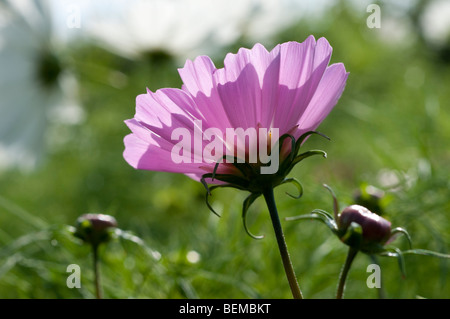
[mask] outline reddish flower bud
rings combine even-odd
[[[100,243],[109,241],[110,237],[110,229],[117,227],[117,222],[115,218],[111,216],[102,214],[87,214],[80,216],[77,220],[75,236],[93,245],[99,245]]]
[[[386,202],[385,192],[373,186],[369,185],[363,185],[360,189],[355,192],[354,196],[354,200],[356,204],[363,206],[369,209],[370,211],[379,215],[383,215]]]
[[[391,223],[383,218],[364,207],[359,205],[353,205],[346,207],[338,217],[338,226],[344,235],[350,226],[352,222],[357,224],[362,228],[361,249],[367,248],[374,245],[384,245],[391,235]]]

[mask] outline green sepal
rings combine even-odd
[[[77,221],[73,235],[78,238],[96,247],[103,243],[109,242],[112,238],[113,230],[118,226],[114,218],[114,224],[110,224],[105,226],[96,227],[93,221],[85,217],[91,214],[87,214],[79,217]],[[104,215],[110,217],[112,216]]]
[[[352,221],[348,228],[347,228],[344,233],[340,232],[339,237],[341,241],[351,247],[356,249],[360,249],[363,241],[362,229],[361,225],[358,224]]]
[[[247,225],[247,221],[246,219],[248,210],[252,204],[261,194],[259,193],[251,193],[245,200],[243,204],[242,215],[242,217],[244,228],[247,234],[254,239],[262,239],[265,237],[264,235],[258,236],[251,233]]]
[[[229,174],[219,174],[213,175],[212,173],[208,173],[203,175],[200,181],[203,185],[209,194],[210,194],[210,189],[206,182],[206,178],[213,178],[225,183],[226,183],[230,186],[227,187],[233,187],[242,190],[247,190],[248,188],[249,182],[245,179],[235,175]]]
[[[247,163],[243,162],[242,163],[237,160],[239,160],[237,157],[228,155],[223,155],[221,159],[217,160],[217,161],[214,167],[211,179],[214,180],[216,177],[216,173],[218,168],[220,164],[224,164],[222,162],[224,159],[230,162],[226,164],[230,164],[237,168],[245,177],[248,173],[248,172],[252,170],[251,166]],[[232,161],[229,160],[233,159],[232,160]]]
[[[407,239],[409,246],[410,249],[412,249],[412,242],[411,238],[409,234],[406,230],[406,229],[399,227],[397,227],[391,231],[391,236],[389,240],[387,241],[390,242],[393,238],[394,240],[395,235],[399,234],[403,234]]]
[[[292,135],[286,134],[282,136],[282,137],[278,140],[282,142],[279,145],[279,151],[281,154],[281,148],[282,144],[285,138],[289,137],[294,141],[291,147],[291,151],[289,155],[281,164],[278,170],[282,172],[285,176],[292,170],[295,165],[305,158],[316,154],[307,155],[308,152],[298,155],[301,146],[307,137],[313,134],[317,134],[329,140],[330,138],[323,134],[319,132],[315,131],[308,131],[299,137],[297,141],[295,139]],[[326,158],[326,153],[320,150],[320,154]],[[315,152],[314,150],[310,152]]]
[[[303,193],[303,188],[300,182],[295,178],[286,178],[288,179],[284,179],[279,185],[290,183],[297,187],[298,192],[299,192],[297,196],[295,196],[287,192],[285,193],[289,196],[295,199],[298,199],[302,197]]]
[[[322,185],[329,191],[333,198],[333,208],[334,218],[338,226],[340,226],[339,223],[339,204],[337,200],[337,198],[333,190],[329,185],[325,184]]]
[[[315,209],[311,212],[314,213],[315,213],[323,215],[331,221],[333,221],[334,223],[333,216],[331,214],[324,210],[320,209]]]
[[[284,159],[285,160],[281,162],[279,166],[278,173],[282,174],[285,176],[289,173],[291,165],[292,162],[297,153],[294,150],[296,146],[296,142],[294,137],[292,135],[288,134],[283,134],[277,142],[276,147],[278,147],[278,151],[281,156],[282,145],[284,144],[284,140],[289,137],[290,139],[291,137],[291,151],[288,156],[288,157]]]
[[[214,189],[221,188],[236,188],[234,185],[226,184],[223,185],[215,185],[210,187],[206,186],[207,188],[207,190],[205,200],[207,206],[210,210],[213,213],[220,218],[221,217],[212,207],[209,202],[209,196],[213,195],[211,193]]]
[[[294,158],[291,164],[292,168],[294,166],[303,160],[309,157],[317,155],[321,155],[325,158],[327,158],[327,153],[321,150],[313,150],[302,153]]]
[[[317,220],[325,224],[333,233],[337,234],[337,227],[335,223],[331,217],[327,212],[320,210],[314,210],[314,211],[309,214],[308,214],[285,218],[286,221],[307,220]]]
[[[300,136],[296,143],[295,150],[294,154],[297,155],[300,148],[302,144],[305,140],[308,137],[313,134],[316,134],[321,136],[327,139],[328,140],[330,140],[330,138],[324,134],[317,131],[310,131],[306,132]]]
[[[386,249],[387,254],[381,254],[390,257],[396,257],[398,262],[399,267],[403,278],[406,278],[406,271],[404,258],[403,254],[404,254],[401,250],[395,247],[390,248]],[[393,251],[388,251],[391,250]]]
[[[290,134],[285,134],[281,136],[277,142],[278,150],[279,153],[281,153],[282,147],[286,138],[290,138],[291,140],[291,151],[289,155],[290,161],[292,161],[296,154],[294,151],[296,148],[296,142],[295,137]]]

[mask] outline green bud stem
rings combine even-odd
[[[382,282],[382,279],[380,283],[381,287],[377,289],[378,293],[378,298],[380,299],[384,299],[386,298],[385,294],[383,280]],[[379,265],[379,262],[377,256],[373,255],[370,255],[371,262],[374,264]]]
[[[352,263],[358,252],[358,250],[354,248],[350,247],[347,255],[345,263],[341,271],[339,279],[339,283],[336,296],[336,299],[343,299],[343,297],[345,286],[346,281],[348,273],[351,267]]]
[[[92,246],[93,252],[93,258],[94,278],[95,288],[96,294],[96,298],[98,299],[102,299],[102,294],[100,280],[99,262],[98,253],[98,245],[93,244]]]
[[[294,299],[303,299],[303,297],[297,280],[289,254],[277,210],[276,206],[273,192],[273,188],[267,188],[263,194],[270,213],[271,218],[277,241],[284,268],[290,287],[292,294]]]

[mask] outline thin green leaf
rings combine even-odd
[[[411,254],[420,255],[430,256],[439,258],[450,259],[450,255],[423,249],[415,249],[411,250],[402,251],[403,255]]]
[[[42,219],[31,213],[22,208],[6,198],[0,195],[0,207],[4,207],[5,211],[10,213],[21,220],[31,225],[32,227],[40,229],[48,227],[48,223]]]
[[[17,252],[21,249],[29,245],[39,243],[42,241],[47,241],[51,239],[52,235],[51,230],[43,230],[41,231],[33,232],[22,236],[16,239],[1,249],[0,250],[0,257],[7,256]]]
[[[124,231],[120,229],[116,228],[114,231],[114,233],[119,239],[131,242],[131,243],[135,244],[144,250],[150,257],[156,261],[159,261],[161,258],[161,254],[158,252],[149,247],[141,238],[127,231]]]
[[[0,278],[1,278],[18,264],[24,257],[20,253],[16,253],[11,256],[10,256],[3,261],[1,266],[0,267]]]
[[[199,299],[199,297],[197,293],[190,280],[180,277],[176,279],[176,281],[181,290],[184,294],[186,298],[191,299]]]

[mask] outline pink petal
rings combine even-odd
[[[165,139],[157,135],[135,119],[124,121],[133,133],[128,135],[124,139],[125,148],[124,155],[125,160],[133,167],[137,169],[182,173],[198,174],[202,175],[209,172],[213,172],[214,164],[202,163],[194,163],[193,158],[189,155],[184,157],[183,163],[175,163],[172,158],[171,154],[173,147],[177,142]]]
[[[139,95],[136,100],[136,113],[134,118],[156,134],[170,141],[173,129],[177,127],[185,127],[193,131],[193,122],[196,118],[196,113],[194,103],[188,94],[181,90],[177,89],[161,89],[154,93],[150,91],[146,94]]]
[[[280,134],[295,132],[295,137],[308,130],[314,130],[329,113],[343,92],[348,74],[342,64],[328,65],[332,50],[326,39],[321,38],[316,42],[312,35],[302,43],[290,42],[279,45],[269,52],[260,44],[256,44],[252,49],[241,49],[235,54],[227,54],[223,69],[217,69],[209,57],[201,56],[192,61],[188,60],[183,68],[178,70],[183,82],[182,89],[164,89],[137,96],[135,118],[125,122],[133,133],[125,137],[125,146],[124,157],[131,166],[141,169],[183,173],[197,180],[204,174],[213,171],[214,163],[194,162],[192,157],[197,159],[204,154],[187,154],[184,162],[177,164],[172,160],[172,149],[179,141],[171,141],[173,129],[183,128],[192,134],[199,131],[199,123],[195,120],[201,120],[202,131],[211,128],[216,128],[224,134],[227,128],[278,128]],[[230,170],[231,165],[220,165],[220,170],[226,172]],[[201,153],[210,141],[202,140]],[[192,152],[199,150],[191,147]]]
[[[197,96],[200,92],[206,95],[206,96],[210,96],[212,91],[214,87],[212,79],[212,76],[216,69],[214,64],[208,56],[199,56],[193,61],[187,60],[184,67],[179,69],[178,71],[183,82],[186,87],[187,91],[193,96]]]
[[[208,171],[200,167],[198,163],[184,163],[176,164],[172,161],[171,152],[158,146],[157,144],[150,144],[142,140],[135,134],[129,134],[124,138],[125,148],[123,155],[128,164],[137,169],[170,172],[180,173],[203,174],[207,173]],[[213,171],[213,166],[210,164],[210,170]]]
[[[291,42],[282,44],[280,49],[281,59],[280,82],[278,107],[274,121],[274,127],[278,127],[282,132],[291,129],[299,120],[312,98],[317,88],[330,59],[331,55],[332,49],[326,39],[321,38],[316,42],[313,36],[309,36],[303,43]]]
[[[195,103],[196,110],[202,120],[207,127],[216,127],[224,130],[228,127],[232,127],[229,121],[220,99],[215,85],[213,79],[213,75],[216,69],[210,58],[206,56],[200,56],[193,61],[187,60],[184,67],[178,70],[181,78],[183,81],[183,89],[191,95]]]
[[[303,132],[311,130],[315,130],[330,112],[337,103],[345,87],[347,78],[349,73],[347,73],[343,64],[341,63],[331,65],[327,68],[312,99],[298,123]],[[295,135],[299,136],[300,132]]]
[[[212,172],[214,168],[216,161],[209,158],[202,158],[206,142],[204,140],[199,154],[192,144],[194,135],[191,131],[191,140],[190,147],[184,155],[181,163],[174,162],[172,155],[174,147],[179,141],[172,141],[171,138],[172,131],[177,128],[184,128],[189,130],[189,127],[176,127],[166,128],[165,131],[157,129],[135,119],[125,120],[125,122],[133,134],[128,135],[125,139],[125,147],[124,157],[129,164],[138,169],[153,170],[170,172],[203,174]],[[225,168],[221,165],[217,171],[221,173],[225,172]],[[165,132],[164,136],[161,132]],[[193,126],[193,123],[188,124]]]
[[[259,86],[258,79],[254,65],[249,64],[240,72],[239,79],[232,81],[228,80],[226,72],[217,72],[218,77],[217,77],[221,84],[218,84],[218,91],[231,125],[230,127],[246,129],[250,127],[254,127],[257,123],[257,108],[261,99],[261,89]]]
[[[278,81],[279,63],[278,46],[270,53],[260,44],[256,44],[251,50],[247,49],[240,49],[237,54],[228,54],[225,59],[224,64],[224,68],[216,71],[215,76],[219,94],[232,127],[238,127],[246,129],[250,127],[256,127],[259,123],[262,127],[269,128],[276,100]]]

